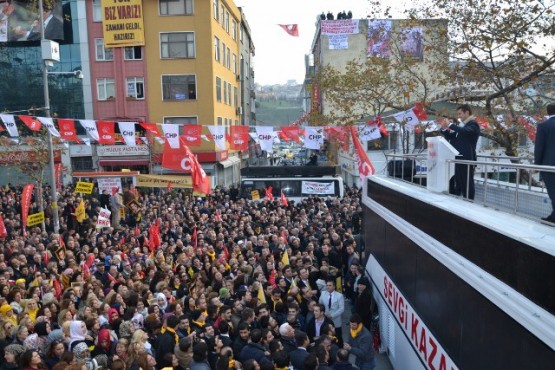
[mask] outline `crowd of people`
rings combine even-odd
[[[348,187],[342,199],[313,197],[283,205],[280,200],[247,201],[238,197],[237,189],[215,189],[211,195],[200,198],[179,190],[125,189],[121,202],[134,205],[112,227],[96,228],[99,207],[110,204],[110,194],[82,196],[75,194],[70,186],[59,191],[60,233],[54,233],[51,220],[52,211],[45,191],[45,225],[21,228],[21,188],[8,186],[0,188],[0,210],[8,236],[0,239],[0,349],[4,360],[0,370],[92,370],[107,368],[116,370],[203,369],[354,369],[371,370],[374,366],[375,330],[372,319],[376,313],[369,280],[364,274],[364,252],[361,243],[361,217],[360,190]],[[76,209],[84,201],[86,212],[85,220],[76,219]],[[38,197],[35,193],[30,213],[39,211]]]

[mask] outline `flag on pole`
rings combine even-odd
[[[273,200],[272,187],[273,186],[268,186],[265,190],[265,198],[269,200]]]
[[[0,215],[0,238],[6,238],[8,236],[6,227],[5,226],[1,213]]]
[[[291,36],[295,37],[299,37],[298,24],[279,24],[280,27]]]
[[[259,286],[257,294],[258,302],[258,304],[266,303],[266,298],[264,293],[263,288],[261,283],[259,283]]]
[[[287,251],[284,251],[281,258],[281,262],[285,265],[284,266],[290,265],[290,263]]]
[[[281,201],[282,205],[286,206],[286,207],[288,206],[288,202],[286,197],[284,193],[283,192],[282,190],[281,195]]]
[[[355,126],[351,126],[351,131],[354,148],[358,158],[357,158],[359,173],[361,177],[366,177],[375,173],[375,169],[369,159],[367,154],[362,146],[360,141],[358,137],[358,131]]]
[[[81,200],[75,211],[76,215],[76,219],[78,223],[82,223],[87,217],[87,215],[85,209],[85,205],[83,200]]]

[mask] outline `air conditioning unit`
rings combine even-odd
[[[237,107],[236,111],[238,115],[242,115],[242,107]]]

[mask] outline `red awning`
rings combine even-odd
[[[149,160],[141,159],[121,159],[117,160],[99,160],[99,164],[102,166],[148,166],[149,164]]]

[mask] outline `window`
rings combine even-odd
[[[177,33],[164,33],[160,34],[161,50],[161,58],[195,58],[195,47],[194,32],[179,32]]]
[[[227,82],[224,81],[223,85],[224,97],[224,104],[228,104],[227,87],[228,86]]]
[[[193,0],[159,0],[159,9],[160,15],[193,15]]]
[[[93,170],[93,162],[92,157],[88,156],[90,157],[72,157],[71,160],[72,169],[75,171],[88,171]]]
[[[102,22],[103,19],[102,14],[101,0],[93,0],[92,4],[93,8],[92,10],[93,16],[93,22]]]
[[[193,75],[162,75],[163,101],[172,100],[176,100],[180,101],[185,100],[196,99],[196,77]]]
[[[115,96],[115,88],[114,79],[110,78],[98,78],[97,81],[97,87],[98,101],[102,101],[116,97]]]
[[[214,41],[215,55],[215,59],[218,63],[220,60],[220,41],[218,37],[215,37]]]
[[[221,24],[224,25],[225,19],[225,7],[223,3],[221,6],[221,11],[220,16],[221,20]]]
[[[99,61],[112,61],[113,59],[113,49],[111,48],[105,48],[104,45],[104,39],[100,38],[101,39],[95,39],[96,49],[96,60]]]
[[[225,14],[225,22],[224,26],[227,33],[229,34],[229,24],[230,26],[229,20],[230,16],[229,12],[226,11]]]
[[[241,26],[239,33],[240,37],[240,41],[243,42],[244,34],[243,29]]]
[[[198,120],[197,117],[189,117],[185,116],[183,117],[179,116],[175,116],[173,117],[164,117],[163,123],[170,124],[198,124]]]
[[[220,126],[222,125],[222,117],[217,117],[217,125]]]
[[[230,69],[231,69],[230,56],[231,54],[230,49],[228,46],[227,51],[225,62],[227,68]]]
[[[233,54],[232,61],[233,73],[236,74],[237,74],[237,58],[236,54]]]
[[[219,16],[218,12],[219,8],[219,1],[217,0],[213,0],[213,6],[214,18],[215,20],[219,20]]]
[[[231,84],[230,82],[227,86],[228,92],[227,91],[228,98],[228,102],[230,106],[232,104],[231,97],[231,90],[232,92],[231,88]]]
[[[124,59],[127,60],[141,60],[142,58],[142,47],[140,46],[133,46],[131,47],[125,47],[124,50]]]
[[[131,78],[127,78],[127,97],[129,97],[137,99],[144,99],[144,78],[142,77],[129,77]]]
[[[382,136],[382,138],[378,140],[372,140],[367,143],[367,150],[395,150],[397,147],[397,143],[399,131],[389,131],[387,136]]]
[[[225,67],[226,59],[226,47],[225,43],[222,43],[222,63]]]
[[[236,40],[237,34],[237,29],[236,31],[237,25],[237,24],[235,20],[232,20],[232,36],[233,40]]]
[[[221,88],[222,90],[221,82],[222,82],[220,77],[216,77],[216,97],[218,102],[221,102],[222,100],[222,93]]]
[[[234,87],[234,106],[238,107],[238,88],[236,87]]]

